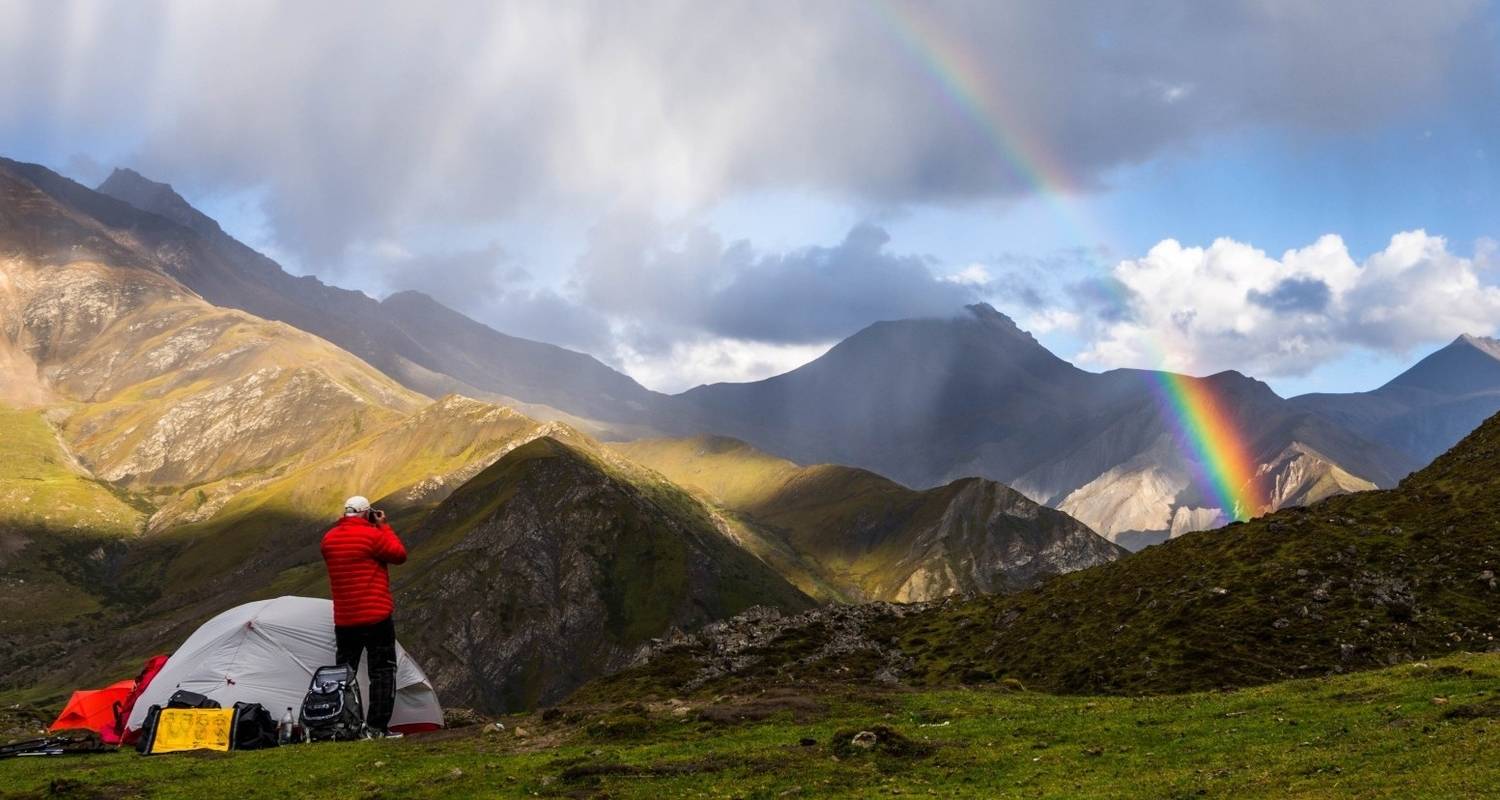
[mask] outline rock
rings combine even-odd
[[[1228,588],[1215,586],[1210,590],[1212,595],[1223,597],[1221,596],[1226,596],[1230,593]]]
[[[1273,628],[1278,629],[1283,629],[1287,627],[1291,624],[1289,619],[1284,618],[1277,618],[1272,624]]]
[[[487,720],[481,715],[470,708],[445,708],[443,711],[444,727],[452,729],[468,727],[482,724]]]
[[[514,737],[521,739],[529,738],[530,734],[527,730],[519,726],[514,729]]]
[[[1326,585],[1315,588],[1311,594],[1311,599],[1316,602],[1323,603],[1329,602],[1330,598],[1330,594]]]
[[[867,730],[861,731],[851,738],[850,744],[855,747],[866,750],[874,749],[878,741],[876,734]]]
[[[454,767],[447,774],[449,779],[459,779],[464,776],[464,772],[460,768]]]
[[[498,721],[485,726],[483,730],[483,735],[493,735],[503,733],[506,729],[505,725]]]

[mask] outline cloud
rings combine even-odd
[[[925,258],[889,252],[886,230],[870,224],[855,225],[838,245],[806,247],[783,253],[760,253],[748,242],[723,243],[715,233],[703,228],[671,229],[633,219],[608,222],[595,230],[576,277],[585,305],[637,324],[658,341],[638,338],[631,345],[646,352],[670,346],[675,341],[702,334],[762,344],[793,345],[823,343],[845,337],[876,320],[943,315],[980,298],[972,285],[936,278]]]
[[[374,274],[385,291],[420,290],[441,302],[510,335],[534,339],[591,352],[611,353],[614,338],[607,320],[597,312],[581,306],[552,288],[537,285],[532,275],[514,261],[501,244],[494,241],[479,247],[430,253],[412,252],[398,242],[383,240],[359,254],[366,271]]]
[[[808,190],[867,206],[1013,197],[1033,192],[1033,178],[1011,159],[1051,165],[1052,177],[1085,188],[1104,185],[1112,169],[1148,160],[1213,133],[1270,126],[1321,132],[1417,114],[1446,97],[1464,96],[1457,113],[1490,114],[1496,50],[1482,4],[1468,0],[1374,5],[1357,0],[1303,4],[1256,0],[1208,3],[1087,1],[1025,4],[835,0],[767,7],[758,2],[452,2],[428,9],[401,2],[258,3],[228,11],[213,3],[144,2],[124,4],[0,3],[0,73],[18,78],[0,83],[0,140],[42,139],[62,152],[121,158],[195,196],[263,190],[266,219],[278,247],[319,271],[372,241],[437,227],[480,224],[542,208],[574,216],[626,205],[660,211],[704,207],[741,192],[771,189]],[[951,78],[982,89],[980,102],[968,110],[956,107],[943,83]],[[965,65],[955,79],[932,72],[930,63]]]
[[[1300,312],[1321,312],[1328,304],[1331,292],[1327,284],[1316,278],[1288,278],[1279,282],[1268,292],[1251,289],[1246,296],[1250,302],[1272,311],[1285,313]]]
[[[1161,367],[1201,375],[1231,368],[1264,377],[1298,376],[1357,347],[1403,356],[1419,345],[1451,339],[1462,333],[1492,334],[1500,320],[1500,288],[1482,281],[1488,251],[1481,242],[1472,258],[1451,253],[1444,239],[1419,230],[1394,235],[1386,248],[1357,263],[1340,237],[1331,235],[1275,258],[1247,244],[1221,238],[1207,248],[1185,247],[1172,239],[1157,244],[1142,258],[1122,261],[1111,271],[1127,316],[1086,320],[1088,345],[1079,360],[1097,366]]]
[[[616,354],[616,363],[642,384],[660,391],[679,392],[704,384],[758,380],[790,371],[826,353],[834,343],[796,344],[773,344],[715,337],[702,337],[673,343],[664,349],[652,352],[640,352],[625,346]]]

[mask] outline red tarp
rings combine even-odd
[[[122,704],[135,688],[136,680],[127,678],[103,689],[75,691],[57,720],[50,727],[51,731],[82,729],[92,730],[98,733],[106,744],[119,744],[119,736],[116,727],[116,703]]]

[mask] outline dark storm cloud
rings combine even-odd
[[[1246,296],[1254,304],[1278,313],[1294,313],[1298,312],[1317,313],[1322,312],[1327,306],[1331,298],[1331,291],[1326,282],[1316,278],[1289,278],[1279,282],[1268,293],[1251,289]]]
[[[585,304],[611,314],[648,322],[659,342],[644,341],[637,349],[669,346],[672,328],[760,342],[783,344],[826,341],[844,337],[876,320],[949,314],[977,299],[974,288],[937,279],[921,257],[891,253],[886,247],[890,236],[881,228],[867,224],[855,226],[839,244],[829,247],[808,247],[781,254],[761,254],[745,241],[726,245],[713,233],[697,228],[678,232],[673,243],[667,233],[636,220],[607,223],[596,230],[578,269]]]
[[[475,0],[419,10],[408,2],[255,3],[232,8],[190,2],[81,5],[17,2],[0,4],[0,73],[19,78],[0,84],[0,136],[67,138],[113,131],[115,154],[191,193],[263,189],[268,220],[280,247],[312,265],[344,257],[352,244],[427,225],[490,221],[539,204],[708,203],[745,189],[801,186],[868,203],[902,203],[1016,195],[1033,190],[1031,171],[1087,189],[1102,184],[1111,168],[1153,158],[1211,132],[1269,125],[1330,131],[1415,112],[1456,93],[1475,97],[1462,113],[1493,113],[1494,47],[1477,2],[1386,3],[1182,2],[892,3],[887,7],[851,0],[804,4],[643,2],[492,3]],[[961,109],[928,63],[966,64],[956,79],[984,96],[976,107]]]

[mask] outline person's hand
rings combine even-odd
[[[387,518],[386,513],[382,510],[376,509],[372,511],[373,521],[377,524],[384,524]]]

